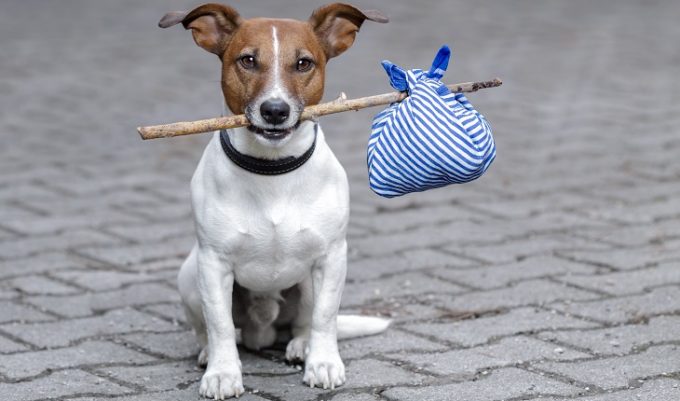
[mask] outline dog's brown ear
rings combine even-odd
[[[242,21],[237,11],[230,7],[222,4],[209,3],[200,6],[190,11],[184,11],[170,12],[163,16],[158,25],[162,28],[166,28],[177,24],[181,22],[185,29],[191,29],[193,37],[197,45],[212,53],[222,56],[225,48],[231,37]]]
[[[355,7],[348,4],[340,3],[333,3],[321,7],[315,10],[310,17],[309,22],[324,48],[327,58],[335,57],[339,55],[349,48],[354,42],[356,34],[364,21],[368,20],[382,23],[386,23],[390,20],[380,12],[376,10],[360,10]]]

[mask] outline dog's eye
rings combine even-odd
[[[313,61],[307,58],[302,58],[297,61],[296,65],[296,69],[301,72],[306,72],[310,70],[314,66]]]
[[[254,69],[256,66],[256,62],[255,57],[248,55],[244,56],[242,56],[239,60],[240,63],[243,68],[248,69]]]

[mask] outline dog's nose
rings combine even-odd
[[[261,114],[265,121],[271,124],[277,125],[282,123],[289,117],[290,113],[290,106],[284,100],[275,98],[264,101],[261,105],[260,110]]]

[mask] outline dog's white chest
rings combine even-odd
[[[318,227],[318,223],[313,216],[304,216],[297,209],[283,206],[230,219],[236,230],[235,235],[229,235],[224,248],[226,256],[232,261],[236,281],[246,288],[257,291],[281,290],[290,287],[299,282],[308,274],[314,263],[324,253],[328,241]]]
[[[303,280],[319,260],[327,254],[330,247],[340,241],[344,241],[349,209],[347,181],[344,172],[323,139],[323,134],[319,131],[315,153],[305,166],[291,173],[273,177],[258,176],[248,173],[226,160],[216,136],[206,150],[192,181],[192,200],[200,243],[211,248],[234,274],[235,280],[242,286],[254,291],[275,291],[289,288]]]

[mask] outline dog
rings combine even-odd
[[[308,21],[262,18],[244,19],[231,7],[219,4],[205,4],[187,12],[170,12],[161,19],[158,26],[166,28],[180,23],[192,33],[195,44],[219,57],[222,64],[221,87],[226,105],[235,114],[245,113],[251,126],[216,133],[206,148],[191,181],[191,197],[197,240],[178,275],[178,285],[188,322],[193,326],[201,349],[198,363],[207,367],[200,384],[199,394],[208,398],[223,399],[244,394],[237,339],[248,349],[257,350],[274,344],[278,328],[290,328],[292,338],[286,348],[286,359],[305,361],[303,383],[330,390],[345,383],[345,368],[338,351],[337,339],[376,334],[386,330],[390,320],[375,317],[337,316],[346,274],[346,231],[349,215],[349,194],[346,173],[325,141],[323,132],[316,122],[299,120],[303,107],[320,102],[323,94],[326,62],[350,48],[363,22],[367,20],[384,23],[389,20],[378,11],[363,11],[351,5],[335,3],[315,9]]]

